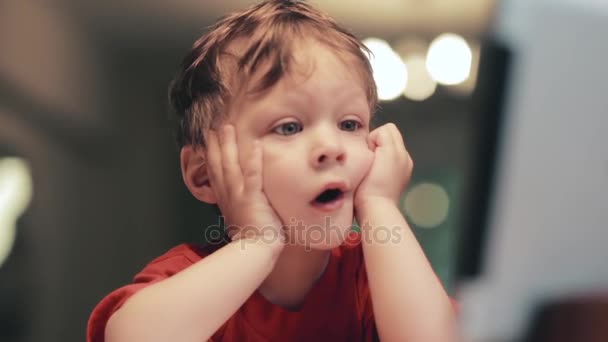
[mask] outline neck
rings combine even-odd
[[[326,250],[307,250],[304,246],[288,244],[284,248],[276,263],[274,268],[258,289],[260,293],[268,300],[273,303],[289,309],[299,309],[307,295],[323,274],[328,263],[330,255],[330,251]]]

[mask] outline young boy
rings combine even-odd
[[[376,91],[370,66],[361,43],[319,10],[301,1],[267,1],[221,20],[208,34],[197,41],[172,86],[171,100],[180,118],[180,159],[184,183],[198,200],[218,206],[225,220],[231,241],[212,253],[192,245],[180,245],[149,264],[135,278],[134,283],[114,291],[100,302],[90,317],[87,336],[89,342],[152,341],[395,341],[454,341],[455,321],[451,303],[398,208],[398,200],[411,175],[413,165],[398,129],[391,123],[370,131],[370,119],[376,104]],[[361,227],[361,234],[349,234],[355,216]]]

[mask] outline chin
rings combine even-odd
[[[321,250],[329,250],[340,246],[345,240],[352,229],[354,217],[352,203],[347,203],[343,207],[332,213],[309,212],[302,216],[294,216],[295,212],[288,213],[288,215],[279,215],[286,226],[289,227],[287,233],[287,240],[289,244],[302,246],[308,249]],[[287,217],[297,217],[297,219],[286,220]],[[299,210],[300,214],[306,210]]]
[[[340,246],[344,242],[352,228],[353,219],[352,217],[348,220],[339,220],[343,222],[332,223],[329,227],[325,224],[309,224],[304,227],[300,226],[300,230],[295,230],[288,233],[288,241],[292,244],[302,246],[308,249],[317,250],[330,250]]]
[[[331,250],[340,246],[344,241],[344,239],[340,239],[340,241],[334,241],[312,242],[306,244],[305,247],[306,248],[310,250],[321,250],[319,251]]]

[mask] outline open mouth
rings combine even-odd
[[[318,194],[310,203],[315,209],[320,210],[326,212],[332,212],[340,208],[344,205],[345,201],[345,196],[348,192],[348,188],[345,182],[339,181],[331,182],[325,184]]]
[[[342,198],[344,193],[342,190],[335,188],[333,189],[328,189],[324,191],[320,194],[313,200],[313,204],[319,204],[321,205],[331,203],[336,201]]]

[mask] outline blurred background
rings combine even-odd
[[[536,310],[553,299],[608,290],[607,252],[608,170],[606,102],[608,3],[601,0],[564,1],[484,0],[382,0],[319,0],[313,1],[353,31],[374,51],[374,72],[382,103],[375,123],[395,122],[402,132],[416,165],[412,181],[401,201],[403,211],[447,290],[461,301],[463,333],[469,341],[516,341],[530,331]],[[0,3],[0,341],[83,341],[88,318],[94,306],[110,291],[127,283],[148,261],[181,242],[205,243],[204,228],[217,223],[211,209],[195,201],[182,183],[167,100],[167,87],[182,57],[206,28],[226,13],[256,2],[243,0],[113,1],[98,2],[5,0]]]

